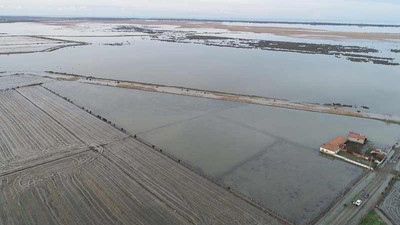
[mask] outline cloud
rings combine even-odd
[[[396,0],[278,0],[172,0],[115,0],[111,1],[107,0],[38,0],[34,1],[26,0],[1,0],[4,7],[0,7],[0,14],[63,16],[94,16],[127,17],[157,17],[180,18],[244,19],[267,20],[306,20],[360,22],[378,22],[395,21],[400,22],[400,1]],[[22,9],[17,7],[22,5]]]

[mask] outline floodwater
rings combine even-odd
[[[81,41],[87,41],[94,44],[87,46],[61,49],[53,52],[18,55],[0,55],[0,71],[43,71],[48,70],[107,78],[181,86],[229,92],[287,99],[295,101],[325,103],[339,103],[360,106],[365,105],[370,107],[371,112],[399,115],[400,111],[399,101],[400,97],[400,66],[375,65],[370,63],[356,63],[343,59],[338,59],[332,56],[314,55],[216,47],[190,44],[171,43],[147,40],[131,37],[125,38],[68,38]],[[101,43],[127,42],[127,40],[133,44],[122,46],[106,46]]]
[[[214,181],[247,195],[267,208],[301,224],[312,220],[363,173],[362,169],[339,160],[334,160],[318,153],[319,145],[334,137],[352,131],[364,134],[378,147],[392,146],[400,136],[400,126],[386,124],[378,121],[229,102],[222,101],[81,84],[72,82],[53,82],[45,85],[120,126],[163,149]],[[99,77],[205,89],[287,99],[293,101],[327,103],[338,103],[371,107],[370,111],[390,115],[400,115],[400,66],[375,65],[370,63],[357,63],[331,56],[216,47],[145,40],[140,37],[74,37],[52,36],[57,38],[88,42],[92,45],[61,49],[53,52],[12,55],[0,55],[0,71],[55,71]],[[77,27],[48,26],[41,24],[19,23],[15,24],[0,24],[0,33],[32,35],[108,35],[131,34],[109,32],[113,25],[91,24],[84,23]],[[393,48],[400,49],[398,43],[367,43],[363,41],[362,45],[378,45],[386,50]],[[122,46],[107,46],[103,44],[120,43],[129,43]],[[388,53],[387,57],[400,58],[400,54]]]
[[[312,220],[362,174],[362,169],[339,160],[335,160],[320,154],[318,150],[320,145],[335,136],[346,135],[348,131],[362,132],[378,147],[388,147],[395,143],[400,136],[400,126],[386,124],[378,121],[276,108],[206,99],[131,90],[69,82],[53,82],[45,86],[121,126],[142,138],[161,148],[166,152],[185,162],[198,171],[221,185],[228,186],[260,203],[267,208],[301,224]]]

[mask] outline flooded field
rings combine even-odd
[[[264,212],[258,207],[205,179],[147,145],[130,136],[72,103],[38,85],[25,87],[0,92],[0,120],[2,125],[0,131],[0,224],[156,224],[205,224],[218,221],[231,224],[265,224],[278,225],[287,223]]]
[[[161,148],[221,185],[228,186],[250,197],[267,208],[299,223],[308,222],[321,212],[353,182],[362,174],[362,169],[338,160],[333,160],[320,155],[318,151],[320,145],[334,136],[344,135],[349,131],[355,131],[365,134],[378,147],[386,147],[396,142],[400,134],[400,125],[387,125],[381,122],[354,118],[313,113],[236,103],[130,90],[67,82],[45,83],[46,87],[62,95],[72,99],[79,105],[83,105],[106,118],[125,128],[130,132]]]
[[[0,74],[0,90],[19,87],[36,84],[42,83],[51,82],[52,80],[44,78],[40,76],[30,75],[31,74],[20,75]]]
[[[63,30],[49,26],[38,24],[21,24],[27,29],[22,33],[21,29],[6,27],[11,34],[46,34],[51,37],[63,38],[67,40],[91,43],[91,45],[57,50],[53,52],[39,53],[27,55],[20,55],[0,56],[0,67],[2,71],[43,71],[48,70],[99,77],[197,88],[286,99],[304,102],[314,102],[323,104],[340,103],[356,107],[367,106],[371,112],[386,114],[389,117],[400,113],[400,105],[396,103],[400,97],[400,91],[397,87],[400,80],[400,66],[392,66],[358,62],[354,62],[328,55],[270,51],[257,49],[242,49],[238,48],[210,46],[187,43],[173,43],[154,40],[150,40],[146,36],[138,37],[120,35],[147,35],[140,32],[113,32],[112,28],[118,25],[87,24]],[[380,51],[373,56],[394,58],[396,62],[400,60],[400,54],[389,51],[393,49],[400,49],[399,42],[371,41],[353,39],[342,41],[323,41],[324,44],[333,44],[356,45],[376,49]],[[297,38],[289,41],[307,41],[322,42],[319,40]],[[271,40],[279,40],[276,35]]]
[[[157,224],[165,220],[175,223],[204,223],[232,218],[239,224],[254,223],[279,224],[283,221],[262,213],[248,198],[268,210],[297,224],[306,224],[314,220],[349,189],[366,172],[362,168],[319,154],[319,146],[335,136],[344,136],[350,131],[365,134],[374,148],[389,148],[400,139],[400,126],[373,120],[224,101],[62,81],[32,75],[10,76],[13,71],[26,71],[42,75],[47,71],[84,75],[89,80],[95,77],[183,87],[285,99],[296,102],[338,105],[358,111],[381,114],[388,120],[400,115],[400,54],[399,27],[357,27],[355,33],[348,27],[283,24],[281,28],[276,25],[218,23],[206,28],[204,24],[170,24],[158,25],[153,22],[113,21],[102,22],[84,21],[52,21],[44,23],[0,23],[0,46],[8,51],[0,57],[0,118],[5,126],[0,131],[0,161],[4,179],[0,183],[3,191],[0,200],[11,205],[6,211],[17,222],[19,214],[13,212],[22,201],[26,207],[20,209],[25,221],[38,222],[42,218],[28,218],[30,208],[38,204],[41,210],[48,206],[47,199],[55,202],[55,206],[42,214],[46,221],[59,221],[70,218],[53,217],[48,213],[68,210],[82,204],[82,211],[72,210],[75,219],[95,224],[103,221],[128,224],[136,218],[143,223]],[[25,163],[37,167],[37,171],[13,171],[26,167]],[[150,213],[142,203],[148,200],[153,207]],[[95,204],[105,214],[91,211]],[[70,206],[58,208],[61,202],[68,202]],[[146,145],[135,139],[134,135],[150,144]],[[199,173],[194,173],[178,163],[182,163]],[[158,153],[152,150],[152,144],[159,148]],[[116,191],[108,194],[105,187]],[[130,216],[130,208],[134,208],[134,216]],[[79,194],[81,189],[86,190],[88,194]],[[13,191],[19,192],[17,202]],[[243,197],[238,198],[226,189]],[[85,201],[86,196],[95,202]],[[39,87],[18,87],[31,85]],[[135,193],[143,194],[136,198]]]
[[[6,36],[0,35],[0,55],[21,54],[43,52],[49,52],[68,47],[85,45],[85,43],[78,43],[78,42],[49,38],[37,36]]]

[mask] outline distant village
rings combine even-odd
[[[320,148],[320,152],[330,155],[361,167],[373,170],[383,162],[386,158],[391,149],[377,149],[367,145],[368,149],[365,149],[365,146],[368,141],[366,136],[358,133],[353,132],[349,132],[347,138],[343,136],[338,136],[323,144]]]

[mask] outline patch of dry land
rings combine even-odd
[[[109,122],[100,119],[81,108],[38,85],[0,91],[0,224],[16,225],[27,224],[86,224],[242,224],[286,224],[286,222],[267,212],[248,200],[240,197],[193,172],[164,154],[128,135]]]
[[[288,37],[296,37],[316,39],[333,40],[353,39],[370,40],[400,40],[400,34],[398,33],[355,32],[337,31],[330,31],[319,29],[314,29],[279,26],[252,26],[241,24],[240,25],[234,24],[226,24],[219,22],[204,22],[198,21],[194,22],[190,21],[172,21],[164,20],[160,21],[156,20],[135,20],[130,22],[124,21],[120,21],[118,22],[129,24],[150,25],[167,25],[176,26],[180,28],[188,28],[197,29],[195,28],[222,29],[234,32],[244,32],[261,33],[270,34]]]

